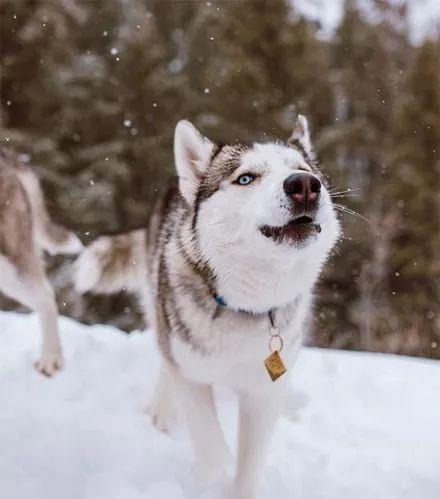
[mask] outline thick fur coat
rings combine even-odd
[[[210,483],[223,476],[230,456],[217,418],[211,387],[216,384],[226,384],[238,392],[240,409],[238,460],[232,496],[236,499],[255,499],[271,433],[286,395],[288,376],[281,377],[274,384],[264,366],[264,360],[270,354],[269,345],[271,316],[283,343],[282,358],[288,370],[292,367],[300,348],[311,306],[313,288],[325,261],[339,234],[339,227],[328,191],[314,161],[306,118],[299,116],[289,142],[222,145],[205,138],[187,121],[178,122],[174,146],[178,185],[170,190],[157,206],[146,230],[122,236],[130,249],[130,257],[125,253],[125,267],[137,270],[128,274],[131,288],[136,288],[145,302],[148,319],[156,333],[163,360],[162,373],[152,408],[154,422],[162,429],[167,429],[177,411],[185,417],[195,450],[197,475],[200,479]],[[103,263],[111,261],[117,247],[116,239],[106,238],[95,242],[79,257],[78,264],[77,285],[80,290],[115,291],[114,282],[121,282],[121,273]]]

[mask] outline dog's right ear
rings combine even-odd
[[[208,139],[200,134],[198,130],[187,120],[182,120],[177,123],[174,138],[174,152],[176,168],[179,179],[179,188],[182,195],[191,206],[194,202],[198,187],[205,171],[209,164],[213,149],[214,144]]]
[[[305,116],[299,114],[297,118],[293,128],[292,133],[288,141],[288,144],[298,148],[303,151],[306,156],[312,160],[314,159],[313,147],[312,148],[308,122]]]

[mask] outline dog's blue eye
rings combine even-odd
[[[251,183],[254,179],[255,177],[249,174],[244,174],[239,177],[236,182],[241,185],[247,185]]]

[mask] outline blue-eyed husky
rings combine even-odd
[[[174,146],[178,183],[159,203],[146,229],[111,238],[99,238],[78,259],[77,287],[82,291],[93,290],[111,292],[123,286],[131,287],[143,295],[149,322],[155,331],[163,359],[162,372],[152,406],[153,419],[159,428],[167,429],[178,406],[185,416],[196,454],[196,471],[202,480],[211,481],[223,473],[229,455],[214,407],[212,388],[213,384],[225,384],[235,389],[239,395],[240,414],[237,469],[233,495],[234,499],[255,499],[268,444],[285,395],[287,376],[276,378],[293,365],[302,341],[306,320],[310,312],[313,287],[330,250],[338,239],[339,227],[329,194],[314,161],[306,118],[299,115],[288,143],[217,144],[204,137],[187,121],[180,121],[176,126]]]

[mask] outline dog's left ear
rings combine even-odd
[[[205,171],[209,164],[213,149],[214,144],[200,133],[188,120],[182,120],[177,123],[174,138],[174,151],[176,168],[179,179],[179,188],[183,196],[191,206],[194,202],[198,187]]]
[[[308,122],[304,115],[299,114],[294,125],[292,133],[288,140],[288,144],[303,150],[309,158],[313,159],[314,155],[310,137]]]

